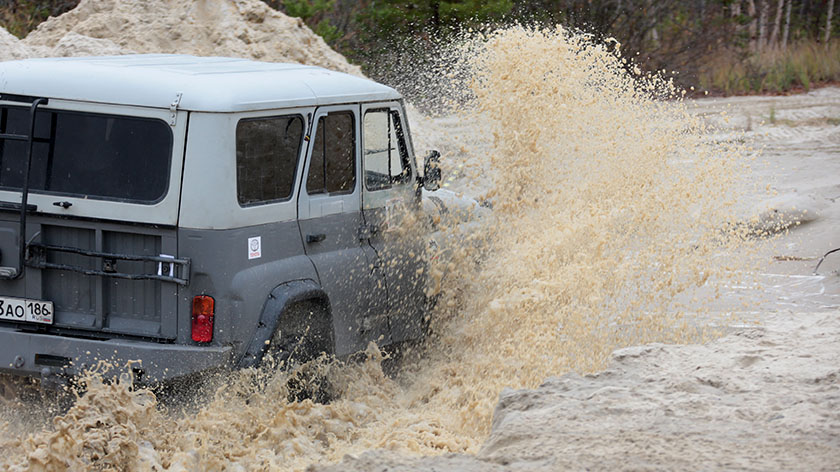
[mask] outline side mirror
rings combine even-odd
[[[434,149],[424,158],[424,175],[422,183],[424,188],[430,191],[439,190],[442,177],[440,165],[440,153]]]

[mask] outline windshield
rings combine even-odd
[[[124,200],[145,203],[156,203],[165,196],[168,186],[173,137],[168,125],[161,120],[135,117],[42,109],[37,112],[30,178],[30,191],[87,198]],[[0,139],[0,188],[15,190],[22,188],[27,142]],[[0,133],[28,135],[29,107],[1,106],[0,111]]]

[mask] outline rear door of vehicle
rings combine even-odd
[[[162,339],[176,338],[178,288],[188,280],[188,263],[177,258],[177,217],[187,112],[131,107],[120,107],[51,100],[37,111],[29,181],[29,208],[25,226],[26,255],[22,277],[0,280],[0,296],[49,301],[54,304],[54,321],[50,326],[0,319],[0,326],[91,336],[126,335]],[[27,143],[0,138],[0,267],[19,267],[20,202]],[[28,134],[29,104],[9,99],[0,102],[0,134]]]

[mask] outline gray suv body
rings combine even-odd
[[[420,210],[420,181],[402,99],[395,90],[368,80],[309,66],[172,55],[142,55],[99,58],[35,59],[0,64],[0,372],[45,378],[74,374],[97,360],[142,361],[135,369],[144,380],[164,380],[219,367],[256,366],[293,312],[303,306],[315,319],[311,330],[321,330],[323,350],[341,356],[363,349],[371,340],[385,346],[424,335],[424,236],[412,223]]]

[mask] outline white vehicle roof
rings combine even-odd
[[[402,98],[395,90],[370,80],[317,67],[297,64],[269,63],[233,58],[154,54],[98,57],[29,59],[17,61],[0,62],[0,94],[9,94],[102,103],[162,108],[168,108],[179,92],[183,94],[178,109],[207,112],[233,112],[303,106],[314,106],[353,102],[392,100]]]

